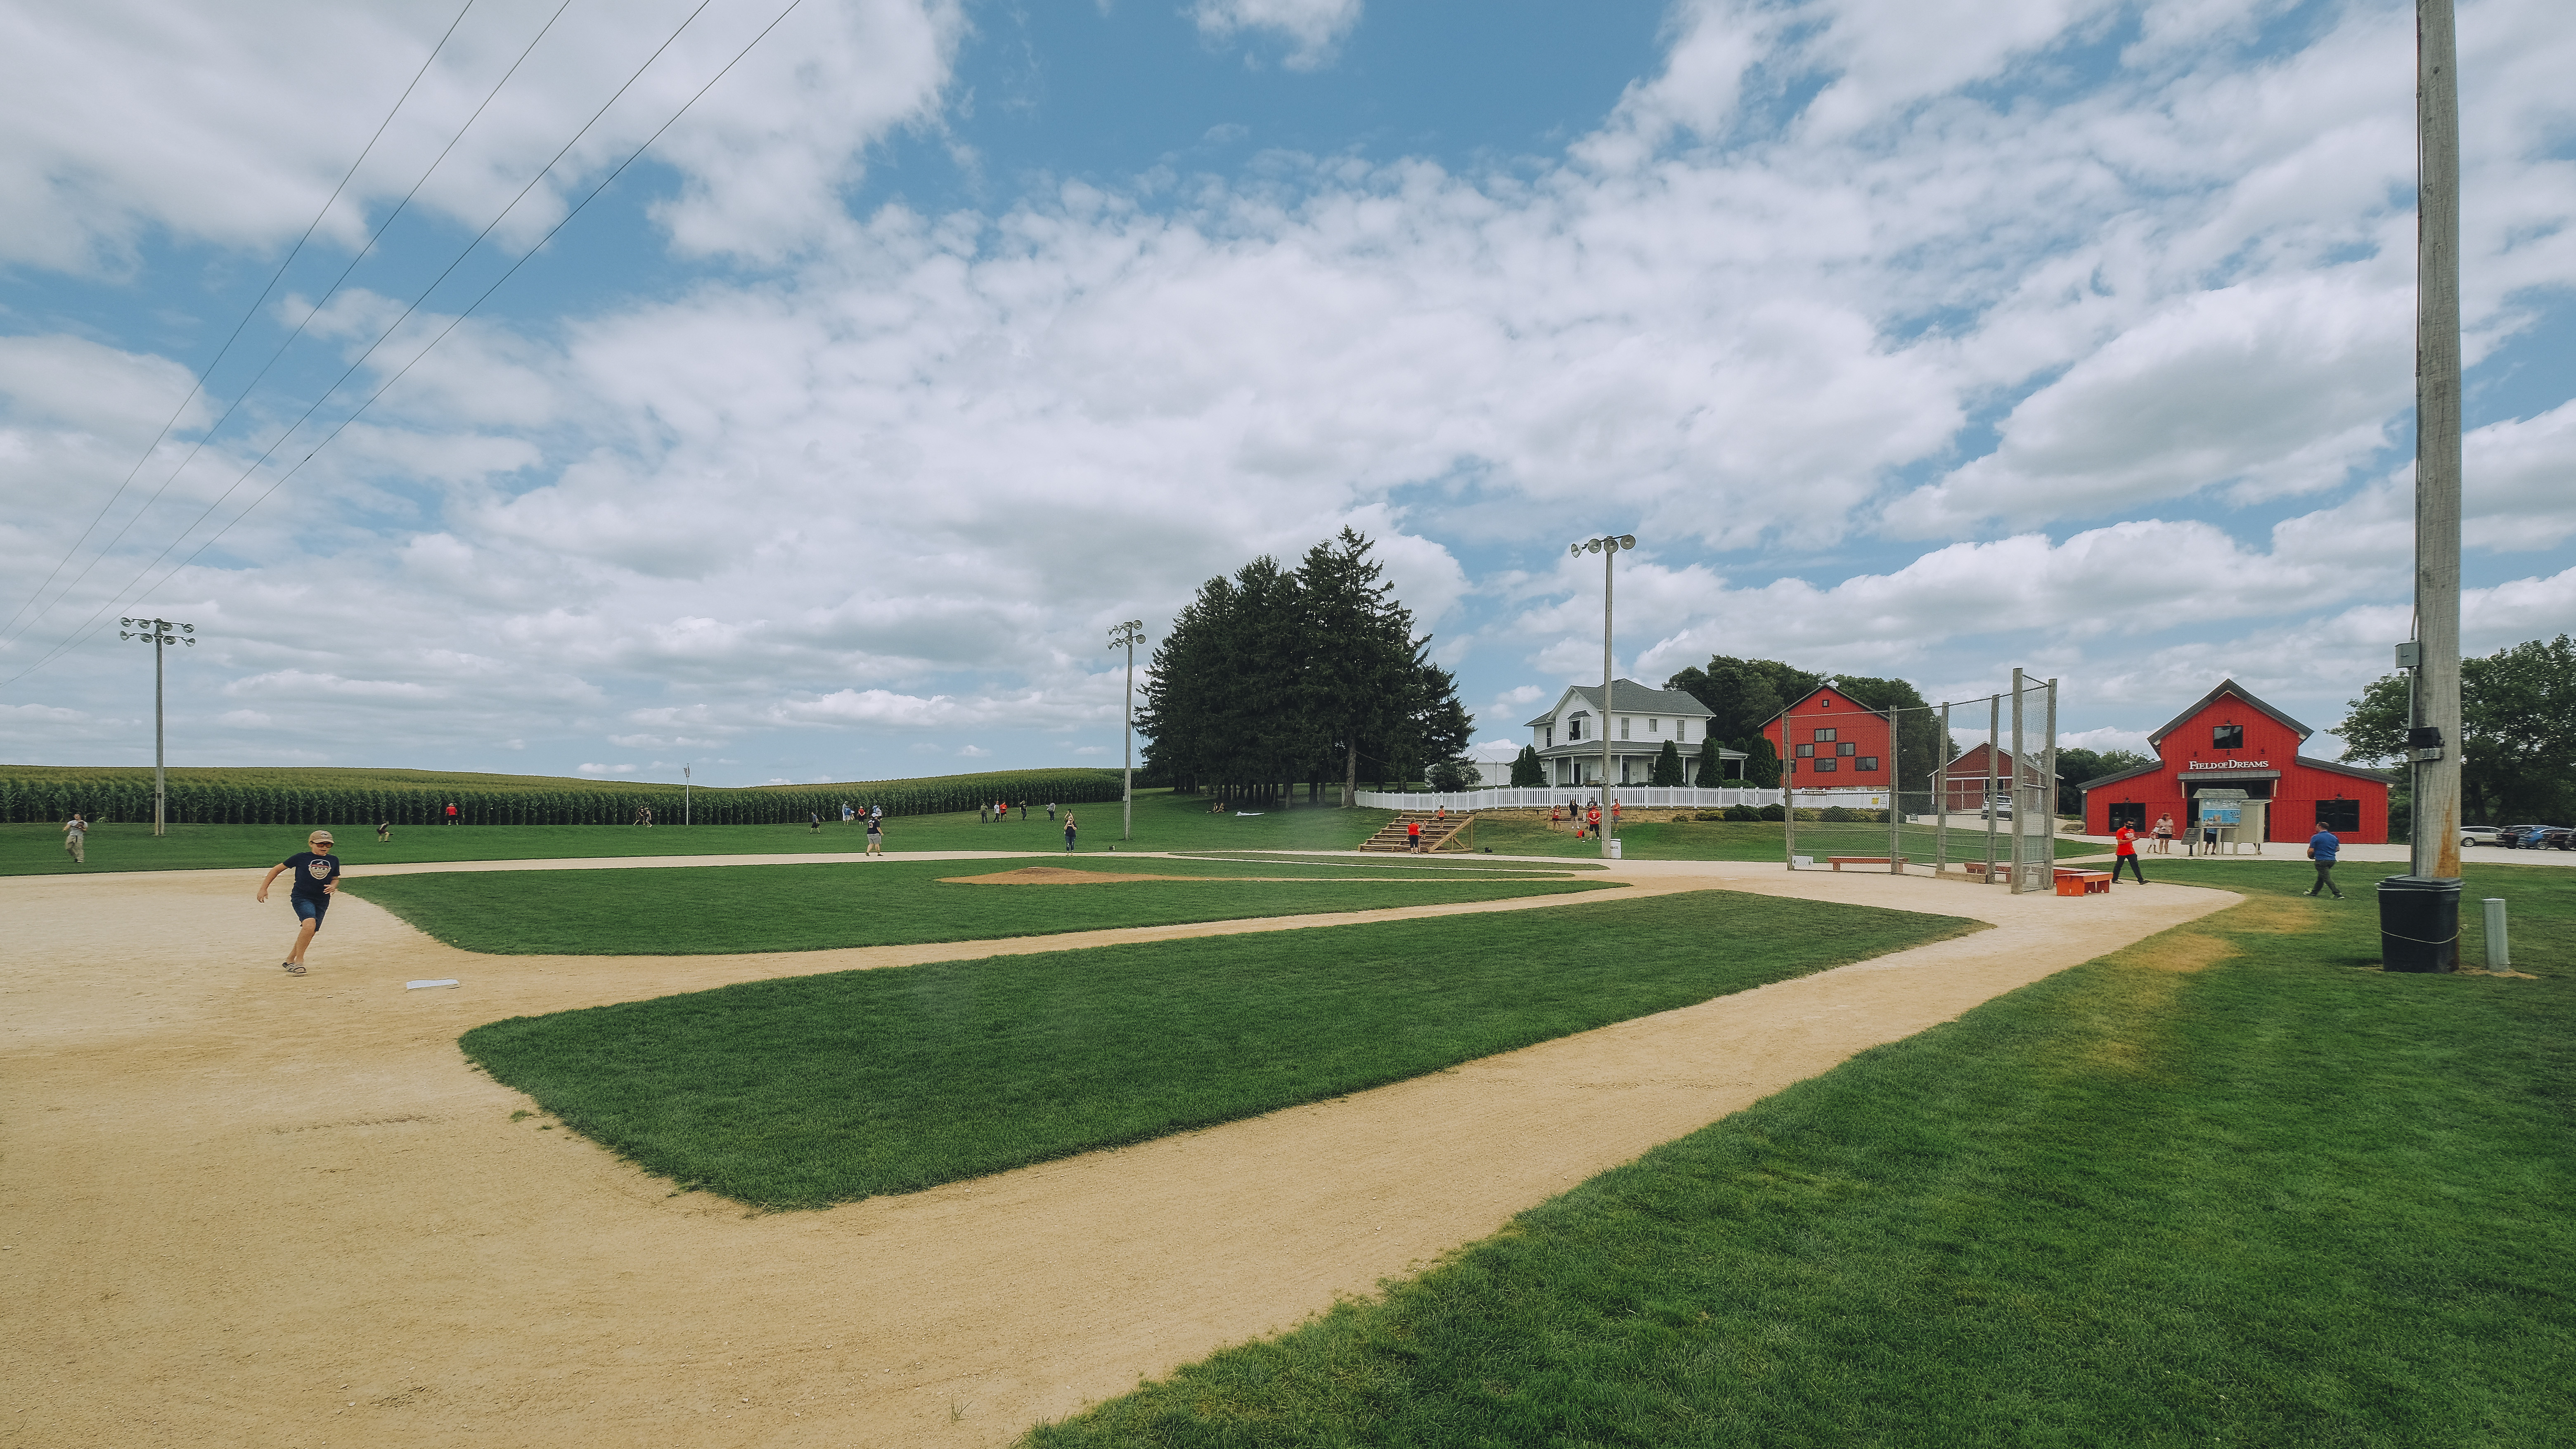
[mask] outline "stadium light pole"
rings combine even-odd
[[[1612,705],[1613,673],[1613,565],[1617,552],[1638,546],[1634,535],[1607,535],[1571,545],[1570,551],[1576,558],[1587,552],[1601,553],[1604,560],[1604,671],[1598,725],[1601,743],[1600,797],[1604,823],[1599,846],[1605,859],[1612,855],[1615,832],[1609,777],[1612,765],[1610,714]]]
[[[1129,620],[1113,627],[1109,637],[1109,648],[1114,651],[1123,647],[1126,654],[1126,696],[1123,741],[1122,820],[1122,842],[1132,837],[1132,809],[1133,777],[1132,754],[1134,650],[1144,637],[1142,620]]]
[[[147,619],[123,618],[120,639],[138,640],[152,645],[155,662],[155,803],[154,836],[166,835],[166,779],[163,650],[173,644],[194,645],[193,626],[154,618]]]
[[[684,826],[692,824],[692,801],[691,797],[692,775],[692,766],[684,763]]]

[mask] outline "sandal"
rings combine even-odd
[[[297,975],[306,974],[306,969],[304,965],[293,961],[286,961],[281,963],[283,969],[290,974]]]

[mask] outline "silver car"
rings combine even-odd
[[[2487,826],[2463,826],[2461,830],[2460,844],[2463,849],[2479,845],[2493,846],[2497,839],[2497,827]]]

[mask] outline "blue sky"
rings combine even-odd
[[[1603,3],[1212,0],[1011,5],[932,0],[806,0],[745,53],[782,0],[715,0],[647,67],[690,4],[188,5],[0,6],[0,558],[0,755],[33,763],[147,761],[149,666],[113,621],[141,609],[196,623],[206,643],[172,661],[174,762],[396,765],[757,783],[1115,759],[1120,681],[1099,639],[1121,617],[1160,627],[1203,578],[1357,525],[1375,536],[1493,740],[1598,667],[1599,579],[1563,547],[1608,528],[1642,539],[1620,582],[1620,669],[1654,681],[1715,651],[1915,680],[1931,698],[1983,695],[2018,665],[2062,679],[2069,743],[2127,745],[2227,674],[2326,728],[2407,633],[2412,297],[2411,6],[2067,0]],[[2481,652],[2576,625],[2576,33],[2549,0],[2461,6],[2469,406],[2466,637]],[[459,312],[686,103],[653,148],[460,323]],[[418,362],[292,477],[281,474],[417,355]]]

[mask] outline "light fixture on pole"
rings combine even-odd
[[[172,644],[194,645],[193,624],[177,624],[157,618],[145,619],[123,618],[119,638],[147,642],[153,647],[155,660],[155,791],[154,836],[166,834],[166,768],[164,718],[164,694],[162,650]]]
[[[1126,655],[1126,694],[1123,763],[1122,806],[1122,841],[1131,838],[1133,778],[1132,753],[1134,650],[1144,638],[1142,620],[1131,620],[1112,627],[1108,647],[1113,651],[1124,648]]]
[[[1604,561],[1604,652],[1603,677],[1598,724],[1601,743],[1600,783],[1603,820],[1600,848],[1605,859],[1615,851],[1615,818],[1609,793],[1612,764],[1610,719],[1613,683],[1613,565],[1617,552],[1638,546],[1634,535],[1604,536],[1571,545],[1570,553],[1578,558],[1586,552],[1601,553]]]

